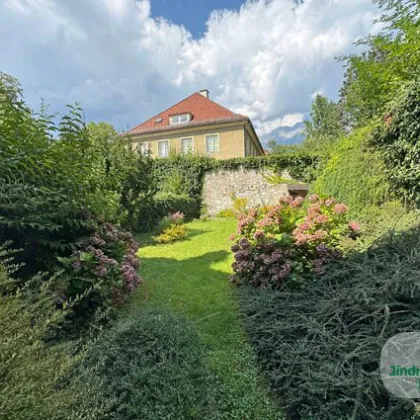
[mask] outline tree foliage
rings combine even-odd
[[[305,131],[306,137],[303,146],[307,149],[313,151],[323,151],[340,138],[345,132],[344,115],[342,106],[321,95],[318,94],[315,98],[312,104],[311,119],[304,122],[305,124]]]
[[[122,221],[130,210],[122,211],[120,204],[129,179],[140,158],[127,147],[128,139],[117,135],[111,126],[104,124],[85,124],[82,110],[77,106],[68,106],[68,112],[56,122],[56,117],[48,114],[45,106],[36,115],[25,103],[19,83],[8,75],[0,74],[0,180],[0,238],[13,241],[15,247],[22,248],[23,252],[20,258],[25,261],[27,270],[50,269],[56,255],[70,253],[75,240],[94,228],[90,214],[111,221]]]

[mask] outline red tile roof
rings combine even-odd
[[[236,121],[247,121],[249,117],[234,113],[197,92],[168,109],[128,131],[128,134],[134,135],[158,131],[163,131],[194,126]],[[174,115],[191,113],[191,120],[187,123],[174,125],[170,125],[169,117]]]

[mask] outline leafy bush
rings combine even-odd
[[[372,146],[372,135],[373,127],[366,127],[353,132],[350,136],[342,138],[336,145],[328,158],[325,166],[317,178],[312,188],[314,192],[332,196],[345,203],[351,208],[352,214],[360,216],[369,209],[377,207],[392,198],[391,189],[383,157],[380,151]]]
[[[167,228],[160,234],[152,238],[159,244],[166,244],[171,243],[182,240],[187,236],[187,232],[185,226],[177,224],[172,224],[171,226]]]
[[[200,212],[201,200],[184,195],[179,196],[166,193],[159,193],[149,201],[139,203],[138,218],[136,229],[141,232],[145,232],[152,231],[159,223],[163,218],[169,214],[180,212],[184,214],[186,220],[191,220],[200,216]]]
[[[232,206],[230,209],[226,209],[219,212],[217,216],[223,218],[227,218],[238,217],[246,213],[248,208],[248,199],[245,197],[238,197],[233,193],[230,197],[232,201]]]
[[[420,162],[419,156],[420,152],[419,140],[420,136],[420,128],[418,124],[420,116],[420,111],[418,105],[420,98],[420,80],[414,80],[405,87],[399,96],[391,106],[391,111],[382,127],[377,132],[375,138],[377,145],[383,153],[387,168],[386,176],[397,196],[419,206],[420,200],[420,193],[419,184],[420,178],[418,169]]]
[[[286,408],[289,418],[299,419],[324,420],[333,418],[362,420],[375,419],[412,419],[414,404],[408,400],[395,400],[388,394],[381,381],[379,367],[381,348],[389,338],[398,333],[416,331],[420,328],[420,285],[418,273],[420,262],[420,229],[416,229],[399,235],[389,234],[364,252],[352,255],[347,259],[334,263],[323,278],[314,278],[301,290],[285,289],[277,291],[264,291],[243,287],[238,289],[246,328],[250,336],[261,365],[281,403]]]
[[[56,292],[66,301],[80,295],[84,295],[75,309],[78,315],[85,317],[99,307],[108,308],[121,305],[130,293],[134,291],[140,283],[141,279],[137,272],[139,268],[139,259],[135,256],[139,246],[134,240],[131,233],[119,231],[114,225],[104,222],[97,224],[97,230],[88,237],[80,239],[76,244],[76,249],[69,258],[58,258],[65,268],[67,282],[61,282],[60,289]]]
[[[67,419],[68,409],[72,396],[68,391],[57,386],[65,375],[69,372],[75,359],[70,356],[69,349],[65,346],[48,346],[44,343],[44,339],[50,327],[64,318],[65,312],[56,309],[47,287],[50,282],[40,278],[33,278],[32,282],[38,283],[42,280],[43,286],[36,300],[32,299],[27,287],[17,293],[0,294],[0,327],[1,331],[0,346],[0,375],[2,379],[0,383],[0,417],[5,419],[24,420],[47,419]],[[0,266],[0,286],[2,290],[9,290],[11,281],[4,269]]]
[[[209,408],[210,383],[205,350],[193,325],[186,321],[164,312],[149,310],[144,310],[134,313],[128,318],[121,320],[98,340],[85,364],[85,368],[95,366],[97,376],[102,379],[102,392],[105,399],[113,402],[107,414],[113,413],[111,418],[116,420],[145,419],[180,419],[205,418]],[[99,406],[103,403],[99,400],[95,403]]]
[[[162,232],[168,228],[172,225],[180,225],[184,223],[185,217],[183,213],[178,211],[178,212],[173,213],[166,216],[159,222],[158,228],[158,232]]]
[[[75,242],[93,228],[89,214],[101,215],[109,220],[121,219],[120,200],[125,179],[131,174],[137,158],[126,145],[127,139],[117,136],[113,128],[84,124],[82,111],[77,107],[69,107],[69,111],[57,125],[44,108],[38,116],[25,104],[20,87],[17,81],[0,73],[0,177],[2,181],[0,188],[0,238],[12,241],[15,247],[23,250],[18,258],[26,263],[21,275],[29,276],[40,270],[49,270],[56,260],[56,256],[69,255]]]
[[[217,215],[218,218],[235,218],[236,216],[236,215],[233,209],[229,208],[231,209],[225,209],[220,211]]]
[[[231,280],[237,284],[250,284],[256,287],[271,287],[278,288],[282,286],[287,279],[297,284],[301,283],[305,275],[314,272],[320,275],[324,274],[326,265],[329,261],[341,258],[342,254],[342,243],[345,238],[351,240],[358,234],[360,227],[355,221],[347,222],[346,214],[348,209],[344,204],[335,202],[331,197],[323,199],[316,195],[311,195],[309,199],[310,204],[306,209],[303,207],[304,201],[301,197],[282,197],[278,205],[253,209],[240,217],[236,234],[231,236],[235,243],[232,247],[234,254],[235,261],[232,266],[235,273]]]

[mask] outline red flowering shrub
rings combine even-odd
[[[360,231],[359,223],[352,221],[348,222],[346,216],[348,209],[344,204],[335,202],[333,198],[322,199],[316,194],[309,196],[306,204],[303,198],[282,197],[277,205],[253,209],[240,217],[236,232],[231,238],[234,242],[232,249],[234,253],[235,261],[232,266],[235,273],[231,280],[237,284],[248,283],[256,287],[279,287],[287,280],[291,280],[297,283],[301,282],[306,274],[314,273],[321,275],[325,273],[326,264],[330,261],[342,258],[343,252],[340,245],[344,238],[354,239]]]
[[[80,314],[86,311],[100,307],[107,308],[120,305],[125,301],[129,294],[137,288],[141,281],[138,271],[140,263],[136,255],[139,246],[133,238],[132,233],[119,231],[115,226],[109,223],[99,223],[97,230],[88,237],[79,240],[76,244],[77,248],[69,258],[58,258],[64,267],[69,281],[61,292],[64,302],[77,296],[83,296],[77,309]]]

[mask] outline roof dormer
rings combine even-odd
[[[186,124],[187,123],[191,121],[192,117],[191,113],[181,113],[183,114],[179,114],[171,115],[169,118],[170,125]]]

